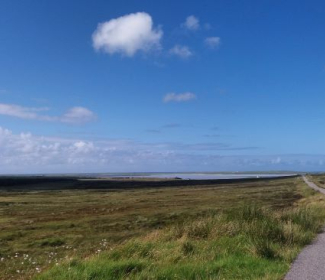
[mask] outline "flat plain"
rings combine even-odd
[[[292,178],[265,180],[246,180],[227,183],[222,181],[150,180],[87,180],[65,179],[45,180],[41,179],[30,182],[8,178],[1,182],[0,203],[0,279],[204,279],[281,279],[289,269],[291,263],[303,246],[311,242],[315,235],[320,231],[325,220],[324,198],[306,186],[300,177]]]

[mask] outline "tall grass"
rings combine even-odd
[[[311,242],[316,233],[320,232],[325,219],[325,210],[316,205],[311,207],[299,206],[284,210],[273,210],[253,204],[246,205],[227,211],[217,213],[209,212],[204,215],[173,225],[161,230],[157,230],[141,238],[133,239],[108,251],[85,260],[73,260],[55,267],[40,275],[35,279],[69,279],[73,280],[86,279],[205,279],[281,279],[288,269],[290,264],[302,247]]]

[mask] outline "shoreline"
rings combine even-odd
[[[191,186],[214,186],[239,183],[246,183],[260,181],[283,180],[301,176],[295,173],[295,175],[279,176],[275,177],[243,178],[221,179],[192,179],[158,178],[136,178],[132,177],[116,178],[94,178],[64,177],[54,176],[56,177],[32,177],[28,176],[24,177],[12,176],[0,177],[0,191],[15,191],[56,190],[120,190],[146,188],[180,187]]]

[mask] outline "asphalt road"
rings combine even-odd
[[[284,280],[320,280],[325,279],[325,231],[324,233],[319,234],[315,241],[310,245],[306,246],[294,262],[290,270],[286,276]],[[304,176],[302,177],[308,186],[324,194],[325,194],[325,189],[320,188],[312,182],[311,182]]]

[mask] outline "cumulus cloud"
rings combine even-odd
[[[189,30],[193,31],[198,30],[200,26],[199,21],[199,19],[193,15],[189,16],[188,16],[185,21],[182,25]]]
[[[137,52],[140,51],[146,52],[160,47],[160,41],[163,35],[162,29],[154,28],[152,19],[149,14],[142,12],[130,14],[114,19],[112,19],[106,22],[100,23],[92,36],[93,46],[96,50],[101,50],[107,53],[112,54],[119,53],[131,57]]]
[[[188,58],[193,55],[193,52],[188,48],[190,47],[179,45],[175,45],[174,47],[169,50],[169,52],[170,54],[178,56],[184,59]]]
[[[56,138],[37,137],[29,133],[14,134],[10,130],[0,127],[0,166],[20,166],[28,170],[28,167],[33,167],[37,166],[39,168],[43,165],[47,165],[79,162],[84,161],[83,156],[95,150],[95,148],[91,142],[73,140]]]
[[[169,93],[164,96],[163,100],[165,103],[172,102],[185,102],[196,99],[196,95],[194,93],[188,92],[184,92],[186,93],[178,93],[180,94],[173,93]]]
[[[221,37],[207,37],[204,42],[205,42],[205,45],[210,48],[213,49],[219,46],[221,41],[220,38]]]
[[[156,171],[176,170],[183,171],[203,171],[260,170],[323,170],[325,161],[325,155],[247,155],[247,151],[257,149],[254,147],[233,147],[228,144],[211,142],[207,143],[147,143],[136,141],[120,139],[109,139],[93,140],[75,139],[59,137],[48,137],[36,136],[28,132],[16,133],[4,128],[0,127],[0,173],[27,173],[80,172],[109,172]],[[235,152],[238,154],[228,155]]]
[[[119,140],[106,139],[90,141],[82,139],[77,139],[54,137],[44,137],[36,136],[30,133],[24,133],[16,134],[7,129],[0,127],[0,173],[12,173],[69,172],[95,172],[111,170],[115,171],[119,170],[124,171],[138,169],[149,163],[153,166],[164,165],[167,158],[173,158],[174,151],[170,151],[159,144],[149,144],[128,140],[119,139]]]
[[[42,114],[41,112],[50,110],[46,107],[37,108],[29,107],[25,107],[18,105],[12,104],[8,104],[0,103],[0,115],[4,115],[23,119],[32,120],[48,121],[78,124],[89,122],[95,120],[96,116],[93,112],[86,108],[82,107],[75,107],[71,108],[65,113],[61,116],[53,116]]]

